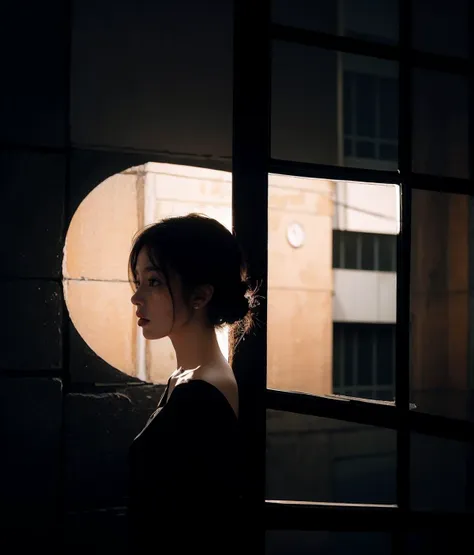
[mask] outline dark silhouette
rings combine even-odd
[[[135,438],[130,451],[130,551],[136,553],[153,543],[167,546],[174,553],[189,553],[194,550],[210,553],[232,553],[237,547],[241,526],[239,522],[240,490],[239,462],[238,389],[232,369],[219,348],[215,329],[227,325],[240,327],[241,333],[245,333],[251,325],[251,311],[254,304],[241,251],[234,236],[216,220],[195,214],[184,217],[166,219],[144,230],[135,241],[130,257],[130,275],[136,289],[132,298],[145,338],[151,340],[169,337],[175,349],[178,369],[171,375],[157,408],[140,434]]]

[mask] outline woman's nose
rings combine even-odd
[[[137,292],[135,292],[133,296],[131,298],[131,303],[136,306],[140,306],[138,305],[142,304],[140,299],[139,298],[137,294]]]

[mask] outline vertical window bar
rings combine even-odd
[[[395,385],[396,409],[399,414],[399,428],[397,432],[397,489],[396,502],[402,513],[408,513],[410,508],[410,434],[408,426],[409,398],[410,381],[408,372],[410,353],[409,347],[410,285],[411,221],[411,191],[409,178],[412,170],[412,72],[410,64],[410,57],[412,45],[412,0],[399,0],[399,40],[400,48],[399,81],[399,164],[401,178],[400,193],[401,226],[397,244],[397,268],[396,351],[396,376]],[[393,550],[396,555],[404,553],[405,531],[400,529],[393,534]]]
[[[247,257],[250,278],[259,288],[260,303],[258,315],[259,325],[254,332],[238,345],[233,362],[234,370],[239,384],[240,396],[240,426],[245,438],[243,457],[244,486],[243,494],[247,510],[255,516],[252,527],[246,532],[248,543],[253,545],[256,552],[263,555],[265,548],[265,532],[264,528],[266,408],[265,403],[267,356],[267,302],[268,244],[268,171],[270,156],[270,85],[271,63],[270,34],[270,0],[234,0],[233,73],[233,104],[232,201],[233,229]]]
[[[474,302],[471,298],[474,291],[474,246],[472,238],[474,237],[474,199],[470,196],[469,203],[469,232],[468,239],[469,281],[469,303],[468,316],[469,320],[468,367],[470,369],[468,377],[469,397],[469,405],[468,409],[470,417],[474,412],[474,322],[473,318]],[[474,180],[474,155],[473,151],[474,145],[474,68],[474,3],[470,2],[468,11],[469,60],[471,67],[468,79],[469,95],[468,115],[469,164],[469,176],[470,180]],[[467,467],[466,507],[468,510],[474,508],[474,445],[469,444],[469,452],[466,463]]]

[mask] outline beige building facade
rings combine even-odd
[[[199,212],[217,219],[230,230],[232,225],[231,195],[232,181],[230,173],[194,167],[152,163],[148,163],[112,176],[95,188],[82,202],[71,221],[64,249],[63,269],[65,298],[73,324],[91,349],[112,366],[129,375],[155,383],[164,383],[175,367],[175,356],[169,340],[145,341],[136,325],[136,318],[130,300],[132,293],[127,274],[127,260],[134,235],[145,226],[168,216]],[[332,392],[332,311],[333,283],[332,261],[333,183],[329,181],[271,175],[269,181],[269,279],[268,302],[268,387],[326,395]],[[227,336],[224,331],[219,337],[222,350],[227,353]]]

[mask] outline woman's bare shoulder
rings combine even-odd
[[[237,416],[239,404],[238,387],[235,377],[230,367],[221,365],[200,367],[185,373],[177,379],[176,386],[184,384],[194,380],[198,380],[206,382],[210,384],[220,391],[227,400]]]

